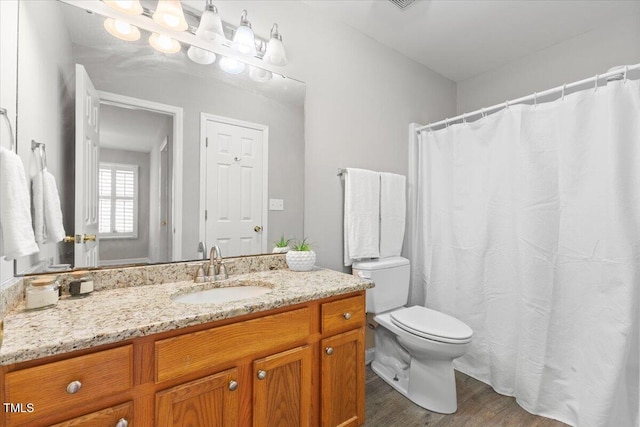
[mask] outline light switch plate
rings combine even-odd
[[[284,203],[283,199],[269,199],[269,210],[274,211],[280,211],[284,210]]]

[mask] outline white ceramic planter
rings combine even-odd
[[[286,253],[291,249],[287,246],[285,247],[274,247],[272,253]]]
[[[314,251],[299,251],[291,250],[286,253],[286,260],[289,267],[292,271],[308,271],[312,270],[315,264],[316,260],[316,255]]]

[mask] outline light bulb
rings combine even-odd
[[[245,68],[245,64],[232,58],[226,57],[222,57],[219,63],[220,68],[224,71],[230,74],[238,74],[243,72]]]
[[[266,82],[272,79],[273,74],[269,71],[261,68],[250,66],[250,70],[249,74],[252,80],[259,82]]]
[[[182,7],[179,0],[159,0],[157,8],[153,15],[153,20],[160,25],[171,30],[178,31],[184,31],[188,29],[188,25],[185,19]]]
[[[196,36],[204,40],[222,42],[226,39],[224,33],[221,19],[215,6],[208,0],[206,8],[201,17],[199,25],[195,33]]]
[[[179,42],[167,36],[156,33],[152,33],[149,39],[150,45],[160,52],[170,54],[180,51],[181,47]]]
[[[279,33],[277,24],[274,24],[271,31],[271,36],[264,56],[263,61],[269,64],[279,66],[285,66],[288,62],[281,35]]]
[[[199,48],[195,46],[190,46],[187,52],[188,57],[194,62],[199,64],[206,65],[213,63],[216,59],[216,55],[212,52]]]
[[[111,18],[107,18],[104,22],[104,26],[107,31],[112,35],[120,39],[127,41],[135,41],[139,39],[141,35],[138,28],[128,23],[121,20]]]
[[[231,45],[231,49],[244,55],[251,56],[256,56],[255,37],[251,28],[251,24],[247,19],[247,12],[245,9],[242,14],[240,24],[236,31]]]
[[[112,8],[121,12],[133,15],[139,15],[143,13],[143,9],[139,1],[140,0],[103,0],[105,4],[106,4]]]

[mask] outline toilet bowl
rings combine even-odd
[[[465,354],[471,342],[473,333],[469,326],[452,316],[420,306],[405,307],[408,298],[409,280],[409,261],[401,256],[372,261],[353,263],[353,274],[373,280],[375,287],[367,291],[367,312],[376,314],[374,319],[377,324],[375,336],[375,355],[371,365],[374,372],[399,392],[420,406],[434,412],[448,414],[457,411],[457,400],[453,360]]]

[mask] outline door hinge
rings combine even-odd
[[[208,210],[205,210],[204,216],[205,220],[205,222],[208,218]]]
[[[209,145],[209,140],[207,136],[205,139],[205,144],[207,149]]]

